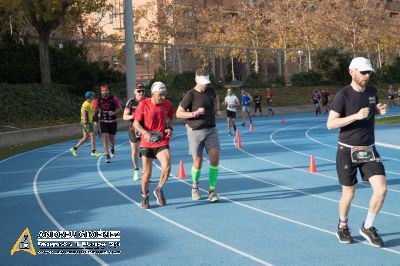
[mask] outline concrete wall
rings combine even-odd
[[[21,144],[25,144],[40,141],[46,140],[63,137],[68,137],[82,134],[82,125],[79,123],[75,124],[71,124],[52,126],[24,130],[20,130],[0,133],[0,148],[8,147]],[[118,122],[118,129],[120,130],[127,129],[128,126],[128,122],[121,119]]]
[[[80,135],[82,131],[82,127],[80,123],[76,124],[72,124],[53,126],[23,130],[13,131],[0,133],[0,148],[8,147],[21,144],[25,144],[34,142],[47,140],[62,137],[67,137],[76,135]],[[310,105],[304,106],[282,107],[273,107],[276,116],[284,114],[292,113],[307,112],[312,112],[314,106]],[[118,124],[118,129],[121,130],[127,129],[128,125],[128,122],[121,119],[119,119]],[[241,123],[241,112],[242,111],[238,110],[237,123]],[[225,118],[225,113],[223,110],[222,114],[221,119]],[[266,114],[267,112],[264,107],[263,113]],[[175,123],[182,123],[182,121],[178,121]]]

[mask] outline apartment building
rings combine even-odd
[[[196,12],[200,9],[204,9],[216,7],[221,7],[228,12],[232,14],[240,12],[242,3],[255,4],[257,0],[246,0],[244,3],[243,0],[180,0],[179,4],[186,6],[186,15],[188,18],[196,16]],[[149,11],[146,14],[145,18],[140,20],[139,25],[135,25],[135,30],[146,27],[151,22],[155,22],[165,20],[169,11],[165,8],[171,0],[136,0],[132,2],[135,10],[137,10],[148,4]],[[121,36],[122,39],[124,35],[123,24],[123,4],[124,0],[109,0],[109,2],[113,4],[114,8],[109,14],[102,17],[104,36],[117,35]],[[150,79],[149,73],[153,73],[158,66],[158,62],[154,62],[154,58],[149,57],[149,54],[142,50],[143,49],[139,45],[135,51],[137,58],[137,70],[140,80],[143,76],[145,80]],[[123,71],[123,64],[118,64],[121,59],[118,55],[118,50],[122,46],[115,46],[111,45],[101,56],[112,62],[113,66]],[[379,2],[384,3],[386,8],[390,11],[392,15],[397,15],[400,11],[400,0],[376,0]],[[177,42],[175,41],[185,42],[184,38],[179,40],[176,35],[174,40],[172,36],[167,42]],[[135,38],[139,41],[144,41],[139,38]]]
[[[391,15],[398,15],[400,12],[400,0],[382,0],[379,2],[384,2],[385,4],[386,9],[389,10]]]

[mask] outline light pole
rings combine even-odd
[[[151,57],[149,53],[147,52],[146,51],[143,55],[144,60],[147,62],[147,79],[148,83],[150,83],[149,72],[149,67],[150,57]]]
[[[133,93],[133,89],[136,84],[136,69],[135,46],[134,31],[133,20],[133,16],[132,12],[133,8],[132,0],[124,0],[124,20],[125,42],[125,56],[126,76],[126,80],[127,98],[133,98],[134,94]]]
[[[297,52],[299,56],[299,69],[301,73],[302,70],[302,57],[304,53],[302,50],[298,50]]]

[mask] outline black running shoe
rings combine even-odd
[[[151,207],[149,203],[149,198],[148,194],[144,195],[142,194],[141,208],[146,209],[150,209]]]
[[[384,246],[384,242],[379,235],[378,236],[377,229],[374,227],[372,227],[368,229],[365,229],[363,224],[359,231],[359,232],[372,246],[377,247],[382,247]]]
[[[337,237],[341,243],[348,244],[353,242],[353,239],[351,235],[348,227],[346,225],[345,227],[339,228],[337,229],[336,234]]]
[[[157,189],[153,191],[153,193],[155,196],[157,200],[158,205],[160,206],[164,206],[166,205],[166,201],[164,197],[162,189],[159,190]]]

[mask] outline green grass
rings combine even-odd
[[[71,118],[62,119],[54,120],[48,120],[44,119],[40,121],[23,121],[7,122],[3,122],[0,126],[0,133],[5,132],[17,130],[21,130],[34,128],[52,126],[62,125],[75,123],[79,123],[79,120],[75,117]]]
[[[391,116],[393,117],[388,117],[377,119],[376,122],[378,124],[389,124],[400,125],[400,116]]]
[[[56,138],[44,141],[40,141],[27,144],[15,145],[9,147],[3,148],[0,151],[0,160],[2,160],[11,156],[28,151],[42,147],[54,144],[71,140],[81,137],[81,135],[77,135],[69,137],[64,137]]]

